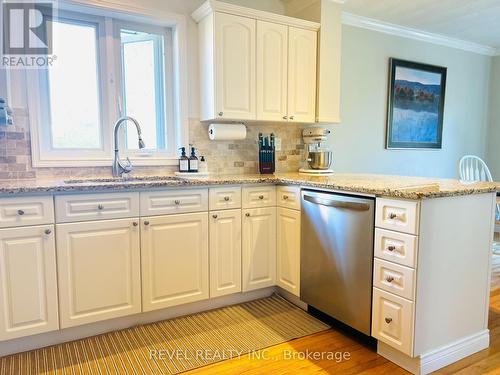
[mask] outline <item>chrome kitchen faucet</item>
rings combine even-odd
[[[141,128],[137,120],[133,118],[128,116],[124,116],[117,120],[114,126],[114,159],[112,167],[112,172],[114,177],[122,177],[123,174],[131,172],[133,168],[130,160],[127,156],[126,162],[122,162],[119,157],[118,134],[121,124],[129,120],[133,122],[137,130],[138,136],[138,146],[140,149],[145,148],[145,144],[141,137]]]

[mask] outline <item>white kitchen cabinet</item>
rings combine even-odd
[[[65,328],[112,318],[120,317],[141,312],[140,265],[140,245],[138,219],[115,219],[107,220],[62,224],[56,226],[60,313],[61,328]]]
[[[300,234],[301,230],[300,223],[300,211],[278,207],[277,214],[277,285],[295,295],[300,297]]]
[[[278,121],[282,121],[287,119],[287,91],[288,87],[287,83],[288,67],[288,27],[284,25],[269,22],[257,21],[257,62],[256,66],[257,70],[257,120]]]
[[[199,34],[200,88],[200,118],[205,121],[215,119],[310,122],[315,122],[316,90],[317,32],[321,24],[301,19],[283,16],[212,0],[204,3],[191,15],[198,24]]]
[[[201,300],[209,298],[208,226],[208,212],[193,213],[141,218],[142,277],[142,289],[143,311],[149,311]]]
[[[242,289],[244,292],[271,286],[276,285],[276,207],[268,207],[266,208],[246,209],[242,211],[242,220],[242,278],[243,284]]]
[[[209,232],[210,244],[210,297],[217,297],[238,292],[241,292],[241,209],[213,211],[210,214]]]
[[[315,122],[316,98],[316,67],[317,33],[313,31],[289,27],[288,38],[289,43],[288,74],[288,120],[298,122]]]
[[[215,88],[215,115],[208,116],[212,118],[233,119],[255,119],[256,101],[256,82],[255,77],[256,49],[256,21],[248,18],[222,13],[216,13],[214,21],[215,42],[214,46],[215,66],[214,84]]]
[[[51,331],[59,329],[58,314],[56,267],[56,260],[53,225],[36,226],[4,229],[0,229],[0,341]]]

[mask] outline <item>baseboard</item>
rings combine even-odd
[[[428,374],[460,360],[479,351],[488,348],[489,344],[489,330],[486,329],[475,334],[461,339],[428,353],[426,353],[416,358],[412,358],[385,344],[379,341],[377,348],[377,353],[406,370],[414,374],[421,375]]]
[[[140,325],[205,311],[267,297],[276,292],[276,286],[244,293],[237,293],[221,297],[204,300],[155,311],[136,314],[125,317],[108,320],[31,336],[0,342],[0,357],[3,356],[16,353],[54,345],[83,338]]]
[[[276,287],[276,292],[281,296],[291,303],[300,308],[306,311],[308,306],[305,302],[301,301],[300,298],[284,289],[280,287]]]

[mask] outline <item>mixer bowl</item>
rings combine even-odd
[[[332,163],[333,159],[333,153],[330,151],[315,151],[313,152],[309,152],[307,160],[308,164],[311,169],[324,170],[329,169]]]

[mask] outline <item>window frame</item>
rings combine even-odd
[[[99,52],[104,58],[100,59],[101,85],[102,150],[95,152],[91,151],[82,153],[83,149],[70,149],[66,152],[49,150],[44,146],[44,133],[48,126],[43,117],[43,105],[39,71],[34,69],[26,69],[28,100],[31,136],[32,162],[34,167],[77,167],[110,166],[113,158],[113,127],[121,112],[120,108],[121,92],[118,97],[118,91],[121,87],[120,78],[115,76],[121,73],[121,65],[116,65],[116,56],[121,60],[121,49],[116,51],[116,43],[121,43],[115,36],[115,24],[135,25],[143,28],[147,25],[152,25],[152,29],[158,30],[161,28],[171,33],[171,41],[169,49],[172,74],[166,74],[165,89],[170,86],[171,90],[166,90],[171,108],[165,112],[172,118],[166,124],[171,125],[170,136],[172,144],[166,152],[152,151],[127,150],[121,145],[120,149],[122,157],[129,156],[135,166],[177,165],[176,148],[188,143],[187,81],[186,20],[184,15],[120,4],[105,0],[61,0],[58,5],[58,13],[61,18],[68,18],[68,15],[80,19],[87,18],[92,21],[99,20]]]

